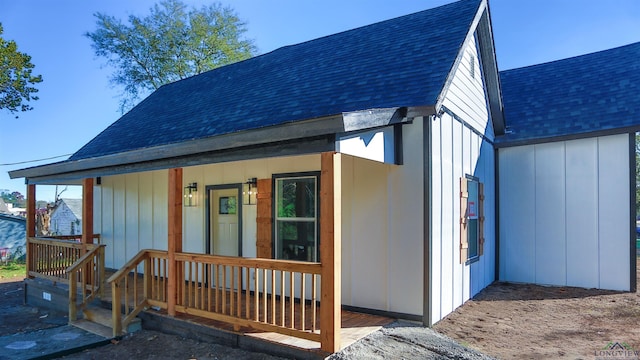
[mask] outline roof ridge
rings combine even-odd
[[[406,14],[364,25],[355,27],[334,33],[325,35],[319,37],[306,40],[292,44],[284,45],[269,51],[268,52],[235,62],[211,69],[199,74],[195,74],[186,78],[177,80],[163,85],[158,89],[196,77],[212,72],[218,71],[225,68],[231,67],[255,60],[257,60],[281,51],[299,47],[312,43],[321,41],[336,37],[343,36],[351,32],[361,31],[367,28],[380,26],[386,23],[389,23],[397,21],[403,18],[407,18],[428,12],[432,12],[438,10],[442,10],[443,8],[452,7],[464,2],[477,3],[478,7],[483,0],[457,0],[439,6],[418,11],[412,13]]]
[[[269,52],[162,86],[84,145],[69,158],[71,162],[163,146],[292,123],[305,120],[335,116],[348,112],[370,109],[421,106],[435,106],[448,76],[481,6],[486,0],[462,0],[400,16],[279,48]]]

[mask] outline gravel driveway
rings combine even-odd
[[[494,359],[474,350],[462,346],[451,339],[432,330],[409,322],[397,321],[357,342],[338,353],[331,355],[328,359],[332,360],[355,359],[468,359],[478,360]]]

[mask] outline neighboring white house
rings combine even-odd
[[[15,216],[26,216],[26,208],[14,207],[14,205],[12,204],[6,204],[6,206],[9,212],[10,213]]]
[[[50,223],[50,229],[51,235],[77,235],[82,233],[82,199],[60,199],[57,205],[51,214]]]

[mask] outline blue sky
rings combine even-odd
[[[95,29],[94,12],[102,12],[125,19],[130,14],[144,16],[155,2],[151,0],[120,0],[98,1],[74,0],[0,0],[0,21],[4,28],[3,38],[16,41],[20,51],[28,53],[36,66],[35,73],[43,75],[44,80],[38,87],[40,100],[33,103],[34,110],[20,114],[18,119],[6,111],[0,111],[0,190],[7,189],[26,193],[23,179],[10,180],[6,171],[63,160],[67,157],[40,162],[12,165],[7,164],[73,153],[118,118],[118,88],[113,88],[108,81],[110,69],[103,66],[104,60],[96,58],[84,33]],[[499,69],[504,70],[584,54],[640,41],[640,0],[489,0]],[[248,37],[253,39],[262,54],[283,46],[293,44],[448,3],[451,0],[322,0],[222,0],[222,4],[231,6],[248,25]],[[54,191],[52,187],[38,186],[38,200],[52,200]],[[210,1],[184,0],[188,4],[199,7]],[[65,192],[64,197],[81,197],[78,190]]]

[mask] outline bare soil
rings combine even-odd
[[[435,330],[450,337],[464,345],[495,357],[503,359],[556,359],[560,358],[573,359],[592,359],[611,342],[625,343],[636,350],[640,350],[640,293],[619,292],[565,287],[549,287],[521,284],[499,283],[490,286],[434,326]],[[640,279],[640,256],[637,268]]]
[[[63,357],[65,359],[180,359],[235,359],[278,360],[279,358],[263,354],[246,351],[216,344],[206,343],[149,330],[141,330],[109,345],[87,350]],[[67,324],[68,320],[65,314],[50,312],[33,307],[24,305],[24,294],[22,277],[14,278],[0,278],[0,336],[32,331],[59,326]]]
[[[24,288],[21,277],[15,278],[0,278],[0,336],[4,336],[17,333],[38,330],[63,325],[67,323],[67,319],[64,314],[53,313],[33,307],[24,305]]]
[[[612,342],[623,343],[640,350],[640,292],[630,293],[566,287],[549,287],[521,284],[495,283],[434,326],[435,331],[453,339],[462,345],[490,356],[503,359],[594,359],[599,351]],[[147,330],[143,330],[110,345],[84,351],[64,358],[73,359],[106,359],[127,358],[152,359],[278,359],[274,357]],[[386,358],[396,353],[403,358],[431,358],[428,351],[416,352],[421,346],[433,352],[436,358],[480,358],[477,354],[460,351],[449,357],[439,350],[441,346],[428,344],[434,336],[426,337],[431,330],[414,326],[395,327],[384,329],[337,355],[336,359],[362,358]],[[23,305],[22,278],[12,279],[0,279],[0,336],[66,324],[66,317]],[[388,345],[389,339],[401,339]]]

